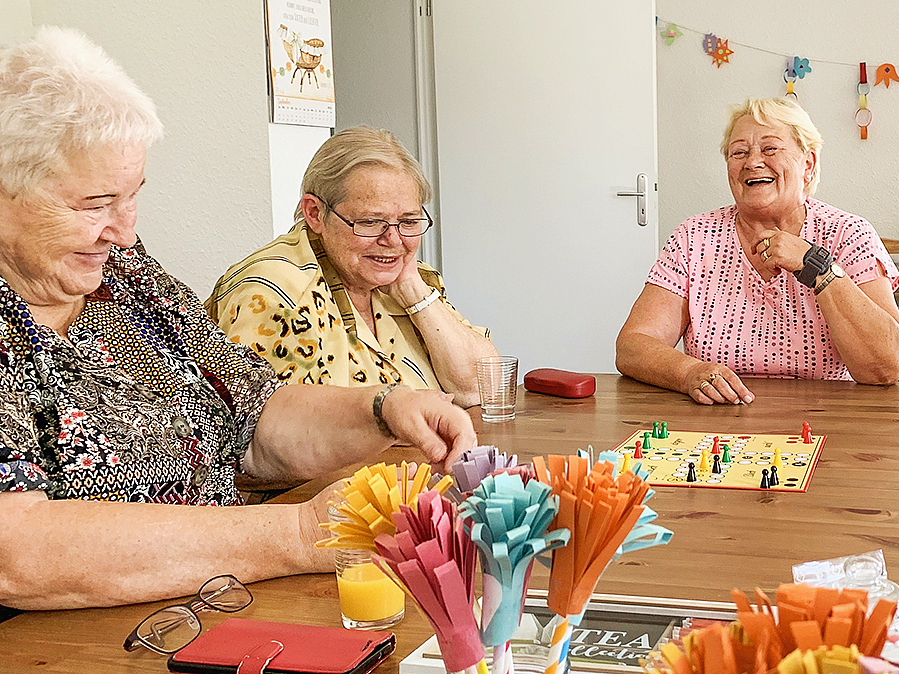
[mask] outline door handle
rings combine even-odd
[[[617,196],[622,197],[637,197],[637,224],[641,226],[647,226],[646,204],[648,180],[646,174],[641,173],[637,175],[637,191],[631,192],[617,192]]]

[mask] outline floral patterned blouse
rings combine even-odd
[[[249,444],[264,404],[280,385],[271,367],[249,349],[228,341],[209,318],[193,291],[166,273],[139,243],[131,249],[112,249],[100,288],[87,297],[86,307],[68,330],[67,341],[53,330],[34,321],[25,302],[0,277],[0,491],[43,490],[52,499],[85,499],[203,505],[232,505],[241,502],[234,481],[237,465]]]

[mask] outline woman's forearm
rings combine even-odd
[[[0,493],[0,520],[17,524],[0,528],[0,604],[23,609],[57,609],[126,604],[193,594],[210,577],[228,573],[247,583],[263,579],[306,572],[319,572],[334,569],[330,553],[314,548],[314,541],[322,536],[316,522],[324,519],[325,493],[301,505],[270,505],[217,508],[213,507],[46,499],[43,492]]]
[[[827,324],[834,344],[853,378],[860,383],[890,385],[899,381],[899,318],[892,295],[880,288],[870,288],[870,284],[865,284],[875,297],[886,294],[885,302],[894,303],[887,311],[848,277],[844,277],[829,284],[817,297],[818,304]],[[888,288],[887,279],[879,279],[872,282]]]
[[[242,468],[251,478],[268,485],[290,485],[302,480],[313,479],[352,463],[371,459],[393,444],[396,440],[378,429],[372,406],[375,395],[382,387],[362,387],[354,388],[293,384],[279,388],[268,400],[258,422],[251,445],[242,463]]]
[[[616,367],[621,373],[649,384],[689,394],[685,387],[688,370],[701,361],[683,353],[652,336],[635,331],[621,331],[616,344]]]
[[[443,390],[454,395],[454,402],[461,407],[468,407],[479,404],[476,364],[479,358],[498,355],[498,351],[489,340],[458,320],[451,310],[442,301],[436,301],[426,308],[412,316],[412,321],[421,334],[427,347],[435,374]]]

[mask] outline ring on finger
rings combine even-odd
[[[711,382],[705,380],[701,382],[699,386],[699,390],[702,391],[706,386],[710,386]]]
[[[770,247],[770,243],[768,238],[764,238],[762,241],[765,245],[765,247],[766,249]]]
[[[770,255],[767,250],[762,251],[761,256],[763,260],[767,261],[770,257]]]
[[[716,375],[718,374],[713,372],[708,376],[707,383],[712,383],[716,379],[718,375]]]

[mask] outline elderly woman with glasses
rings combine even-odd
[[[497,354],[485,329],[473,327],[447,302],[441,276],[416,258],[421,237],[433,224],[423,205],[430,197],[430,186],[417,161],[392,133],[363,126],[344,130],[326,141],[314,155],[303,177],[303,196],[296,211],[297,223],[289,232],[230,268],[217,284],[205,307],[230,339],[251,347],[273,365],[280,379],[306,383],[357,386],[401,382],[415,388],[429,388],[453,394],[456,404],[465,407],[478,403],[476,359]]]
[[[139,602],[192,593],[205,580],[225,570],[246,581],[334,568],[331,556],[315,548],[330,491],[300,505],[241,505],[238,487],[280,487],[319,477],[358,461],[372,461],[397,441],[419,448],[431,462],[450,462],[477,443],[469,416],[439,393],[373,382],[353,388],[288,385],[251,349],[228,340],[209,318],[197,296],[150,257],[136,236],[136,200],[144,185],[146,151],[163,133],[153,104],[106,54],[78,31],[44,27],[30,41],[0,51],[0,523],[0,604],[23,609],[51,609]],[[317,324],[326,314],[309,315]]]

